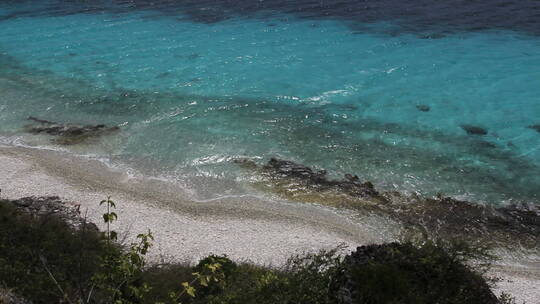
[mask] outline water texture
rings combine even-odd
[[[509,201],[538,203],[540,184],[540,131],[530,127],[540,123],[540,3],[533,1],[189,1],[48,1],[3,1],[0,5],[0,134],[6,143],[22,137],[27,144],[55,146],[47,137],[24,135],[23,128],[29,115],[60,122],[120,124],[123,131],[94,142],[68,147],[74,153],[95,155],[114,164],[122,164],[149,175],[181,181],[201,199],[256,191],[249,186],[256,177],[231,162],[238,157],[250,157],[262,163],[274,155],[324,169],[336,176],[352,172],[382,188],[433,195],[439,192],[498,205]]]
[[[177,17],[181,15],[193,22],[214,23],[238,17],[257,17],[266,16],[271,19],[286,20],[291,16],[309,19],[325,19],[351,21],[359,29],[370,23],[389,22],[396,24],[389,33],[411,32],[419,33],[432,31],[438,37],[447,33],[458,31],[474,31],[490,29],[503,29],[516,30],[539,34],[540,4],[534,0],[492,0],[488,1],[476,0],[414,0],[410,1],[386,0],[301,0],[294,1],[278,0],[253,1],[249,0],[183,0],[158,0],[154,1],[138,0],[96,0],[92,1],[60,0],[39,1],[31,0],[4,0],[5,3],[20,4],[7,12],[2,18],[6,19],[24,16],[28,17],[41,16],[61,16],[77,14],[99,14],[105,12],[116,14],[141,10],[156,10],[162,15]]]

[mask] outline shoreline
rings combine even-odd
[[[1,197],[13,199],[28,196],[59,195],[63,200],[80,204],[82,214],[86,212],[89,219],[101,227],[103,209],[98,206],[100,201],[109,196],[118,204],[116,212],[119,216],[116,229],[131,236],[151,229],[156,237],[154,250],[165,256],[183,260],[187,257],[193,257],[190,262],[210,253],[224,253],[236,259],[246,259],[259,264],[279,264],[288,256],[299,251],[310,251],[334,247],[341,243],[353,248],[364,243],[388,241],[389,231],[381,231],[384,225],[369,226],[342,215],[329,208],[319,208],[309,205],[274,202],[254,197],[225,198],[202,203],[187,199],[181,189],[171,184],[161,182],[126,178],[123,173],[112,171],[100,162],[59,152],[18,147],[0,146],[0,163],[5,172],[0,178]],[[275,247],[274,253],[266,252],[265,246]],[[187,246],[193,250],[181,250]],[[372,220],[374,225],[379,221]]]
[[[110,195],[116,203],[119,219],[114,228],[126,237],[128,243],[135,234],[151,230],[155,236],[154,246],[150,251],[149,257],[151,262],[165,262],[169,261],[194,262],[209,254],[226,254],[234,260],[247,261],[263,265],[280,265],[288,257],[296,253],[332,248],[344,243],[346,251],[362,244],[379,243],[395,240],[399,227],[390,220],[380,217],[368,217],[358,218],[332,209],[314,205],[270,201],[252,196],[224,198],[205,202],[198,202],[188,199],[187,194],[173,184],[127,177],[125,173],[113,171],[98,161],[61,152],[0,145],[0,166],[4,171],[0,178],[0,186],[2,198],[16,199],[25,196],[59,195],[65,201],[79,203],[83,215],[102,228],[100,201]],[[540,285],[540,269],[502,263],[494,266],[490,274],[502,277],[495,290],[496,294],[505,291],[515,297],[518,302],[534,303],[540,300],[540,291],[535,287]]]

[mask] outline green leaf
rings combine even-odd
[[[182,285],[183,286],[185,291],[189,296],[194,297],[195,297],[195,291],[196,291],[194,287],[192,286],[187,282],[183,282]]]
[[[200,284],[203,286],[208,287],[208,278],[209,280],[208,276],[202,276],[200,279]]]

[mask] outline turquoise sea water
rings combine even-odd
[[[21,143],[59,148],[43,137],[25,135],[22,130],[28,116],[62,122],[119,124],[122,132],[92,143],[66,147],[74,153],[93,155],[148,175],[181,181],[198,199],[255,192],[249,185],[254,176],[231,162],[234,158],[249,157],[263,163],[274,156],[325,169],[336,176],[352,172],[372,182],[379,188],[432,195],[440,193],[496,204],[508,201],[538,203],[540,192],[540,132],[528,127],[540,123],[540,34],[518,27],[502,25],[473,29],[454,26],[445,32],[442,24],[427,28],[415,23],[380,19],[366,21],[352,18],[322,18],[269,9],[242,14],[235,11],[225,18],[215,18],[210,22],[200,22],[188,9],[165,12],[163,8],[97,9],[91,12],[74,10],[76,3],[51,12],[49,5],[58,1],[25,1],[0,3],[0,134],[4,143]],[[461,125],[479,126],[489,131],[486,136],[466,134]],[[418,105],[429,106],[430,111],[419,111]]]

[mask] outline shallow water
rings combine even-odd
[[[371,181],[379,188],[432,195],[439,193],[497,204],[510,201],[538,203],[540,180],[540,132],[527,127],[540,123],[540,6],[533,1],[481,2],[415,1],[406,8],[394,1],[364,2],[339,1],[323,6],[310,1],[265,1],[256,6],[250,1],[224,1],[183,2],[161,1],[150,7],[143,1],[98,1],[90,3],[51,1],[5,1],[0,4],[0,130],[4,142],[19,142],[22,135],[25,144],[55,146],[46,138],[22,134],[28,115],[61,122],[121,124],[122,132],[88,144],[66,147],[75,153],[93,155],[123,168],[127,166],[143,174],[182,181],[200,199],[255,191],[250,185],[255,176],[230,162],[237,157],[251,157],[262,163],[274,155],[327,170],[336,176],[349,172]],[[468,135],[462,124],[485,128],[487,135]]]

